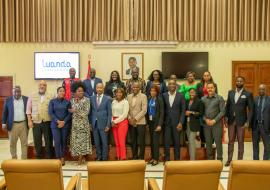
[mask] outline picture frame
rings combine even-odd
[[[143,79],[144,79],[144,53],[139,52],[135,53],[134,53],[124,52],[126,53],[122,53],[121,66],[122,81],[123,80],[127,80],[131,78],[131,72],[132,68],[137,67],[139,70],[139,77]]]

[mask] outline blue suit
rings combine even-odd
[[[69,108],[70,110],[71,106],[70,102],[64,99],[60,99],[56,98],[50,101],[49,106],[49,113],[51,117],[52,121],[51,122],[51,129],[54,141],[56,158],[63,158],[64,156],[67,144],[67,138],[70,130],[71,122],[71,115],[68,110]],[[62,128],[58,128],[57,120],[64,121],[65,123],[64,127]]]
[[[14,98],[15,97],[11,96],[7,98],[4,105],[2,117],[2,124],[7,124],[8,130],[9,131],[11,131],[13,125],[14,119]],[[29,97],[23,96],[22,96],[24,104],[24,111],[26,114],[26,109],[28,98]],[[25,117],[26,121],[28,120],[26,119],[27,117],[25,113]]]
[[[89,98],[93,95],[96,94],[96,84],[101,83],[102,83],[102,79],[98,78],[95,78],[94,84],[94,88],[92,88],[91,81],[91,79],[87,79],[82,82],[85,84],[86,89],[85,96]]]
[[[110,127],[111,125],[112,114],[111,103],[111,98],[105,95],[103,95],[102,99],[99,106],[97,104],[97,95],[95,95],[90,98],[91,102],[91,122],[93,130],[93,135],[96,148],[97,159],[100,160],[107,160],[108,158],[108,131],[107,133],[104,131],[106,127]]]

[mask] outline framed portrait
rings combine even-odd
[[[131,73],[132,69],[138,69],[140,78],[144,78],[144,54],[142,53],[122,53],[122,64],[121,62],[122,78],[123,80],[127,80],[131,78]]]

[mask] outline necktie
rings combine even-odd
[[[100,104],[100,98],[101,98],[99,94],[97,97],[97,105],[99,108]]]
[[[260,121],[262,121],[262,107],[263,97],[260,96],[259,100],[258,111],[258,116],[257,120]]]

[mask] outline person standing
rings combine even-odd
[[[145,132],[146,120],[145,116],[147,112],[147,99],[146,95],[140,92],[141,87],[139,83],[135,82],[136,83],[133,83],[132,89],[133,93],[128,95],[127,99],[129,104],[129,113],[128,117],[131,135],[132,153],[134,161],[135,160],[137,159],[144,160],[145,146]]]
[[[192,89],[197,89],[197,85],[195,79],[195,73],[191,71],[187,73],[186,76],[186,83],[182,84],[179,90],[180,94],[181,92],[184,97],[185,97],[186,101],[189,101],[190,97],[189,94],[189,90]]]
[[[270,97],[266,95],[266,86],[262,83],[259,87],[259,94],[260,95],[255,98],[254,109],[254,113],[252,121],[252,132],[253,152],[253,159],[255,160],[259,160],[259,146],[260,138],[262,138],[264,149],[263,160],[269,160],[270,158],[270,117],[269,119],[270,113]]]
[[[126,160],[126,138],[128,130],[128,119],[127,119],[129,111],[129,104],[127,100],[125,98],[125,90],[122,88],[117,88],[115,91],[115,98],[112,103],[112,120],[111,124],[116,148],[116,153],[118,160]]]
[[[49,105],[48,107],[50,100],[54,97],[49,93],[47,91],[47,83],[43,80],[39,82],[39,91],[37,92],[32,93],[32,94],[29,98],[27,104],[27,108],[26,112],[28,120],[28,126],[33,129],[33,133],[34,143],[36,154],[36,158],[41,159],[42,157],[42,136],[44,136],[45,144],[45,158],[49,159],[53,157],[53,146],[52,133],[50,128],[51,118],[48,111]]]
[[[28,99],[28,97],[22,95],[20,86],[16,86],[13,90],[13,96],[8,97],[5,102],[3,110],[2,119],[2,129],[4,130],[8,130],[9,139],[10,143],[10,151],[12,159],[17,159],[17,143],[18,139],[20,139],[21,145],[21,159],[27,159],[28,134],[28,128],[26,112],[26,107]]]
[[[69,72],[70,77],[65,79],[64,80],[62,84],[63,88],[64,86],[65,92],[65,99],[69,101],[74,95],[74,91],[73,86],[74,83],[80,80],[79,78],[75,78],[76,74],[76,72],[75,68],[71,68],[70,67]]]
[[[217,84],[215,83],[214,82],[213,78],[210,72],[209,71],[205,71],[203,74],[202,79],[201,77],[201,82],[197,84],[197,96],[201,99],[203,97],[208,95],[207,86],[208,83],[210,82],[215,84],[215,89],[216,89],[216,94],[218,94],[218,91]],[[201,142],[201,146],[204,147],[205,143],[205,139],[203,127],[201,127],[200,136]]]
[[[155,85],[159,87],[160,89],[160,95],[161,95],[166,92],[168,91],[166,84],[164,80],[164,78],[163,73],[159,70],[156,70],[152,71],[152,72],[148,78],[149,81],[147,82],[146,89],[146,94],[148,98],[150,95],[150,90],[153,85]]]
[[[64,158],[66,150],[67,144],[67,140],[69,133],[71,125],[71,114],[68,112],[71,107],[70,101],[65,100],[65,89],[62,87],[58,87],[57,90],[57,97],[51,100],[49,104],[49,113],[51,117],[52,121],[51,122],[51,129],[53,137],[55,150],[55,154],[56,158],[61,160],[63,166],[64,164],[65,166],[65,160]]]
[[[151,87],[150,92],[150,96],[148,100],[148,108],[147,117],[149,128],[150,133],[151,151],[151,157],[152,157],[148,163],[152,165],[153,166],[157,165],[159,161],[159,140],[163,125],[164,119],[164,103],[162,97],[159,96],[159,87],[155,85]]]
[[[176,84],[176,90],[178,91],[179,90],[181,86],[177,83],[177,76],[175,74],[171,74],[173,75],[170,75],[169,79],[171,80],[175,80]]]
[[[213,150],[212,148],[213,140],[216,145],[217,155],[217,159],[222,161],[223,159],[222,135],[223,129],[222,123],[222,119],[225,114],[225,102],[222,96],[217,95],[216,93],[215,84],[212,82],[208,82],[207,87],[208,95],[203,97],[202,99],[201,99],[204,105],[205,109],[204,115],[203,116],[205,140],[206,140],[207,159],[210,160],[214,159]]]
[[[104,87],[102,83],[98,83],[97,85],[96,83],[96,90],[97,94],[93,95],[90,99],[91,105],[91,125],[92,125],[94,141],[96,149],[97,161],[103,161],[108,160],[108,135],[111,125],[112,112],[111,105],[111,98],[105,95],[104,94]]]
[[[98,83],[102,83],[102,79],[96,77],[96,70],[93,68],[91,68],[90,73],[90,77],[89,79],[85,79],[83,82],[86,88],[86,92],[85,93],[86,97],[90,97],[96,94],[96,86]]]
[[[253,97],[252,93],[246,90],[245,91],[244,85],[245,81],[244,77],[240,76],[236,77],[236,89],[234,90],[230,90],[228,93],[227,101],[226,106],[226,112],[225,119],[227,123],[228,127],[229,140],[228,147],[228,159],[225,165],[225,166],[229,166],[232,160],[234,148],[234,144],[236,136],[237,134],[238,148],[238,160],[242,160],[243,159],[244,151],[244,136],[245,128],[249,127],[251,123],[251,121],[253,114],[253,108],[254,104]],[[246,111],[249,110],[249,112]]]
[[[182,94],[176,91],[176,84],[175,80],[169,80],[168,85],[168,87],[169,91],[163,94],[164,103],[165,107],[165,124],[164,139],[165,157],[165,161],[169,161],[170,159],[170,149],[171,139],[173,140],[174,148],[174,159],[176,160],[180,160],[180,132],[183,128],[183,126],[185,118],[185,100]]]
[[[69,112],[72,113],[72,119],[71,138],[70,145],[71,155],[74,157],[78,157],[78,165],[81,165],[89,154],[92,154],[92,148],[90,132],[89,118],[90,106],[90,102],[89,98],[85,97],[84,94],[86,89],[83,83],[81,82],[77,82],[74,86],[75,93],[76,97],[71,99],[71,109],[69,109]]]
[[[202,79],[201,77],[201,82],[197,84],[197,96],[200,98],[204,97],[202,96],[207,96],[208,94],[207,88],[207,84],[210,82],[213,82],[215,85],[216,92],[218,95],[218,90],[217,85],[218,84],[214,83],[214,80],[210,72],[209,71],[205,71],[203,74]]]
[[[140,87],[141,93],[145,93],[146,91],[146,84],[144,79],[143,81],[143,79],[139,77],[139,69],[136,67],[132,69],[131,74],[132,77],[126,81],[126,89],[127,95],[132,94],[132,87],[135,82],[139,83]]]
[[[110,81],[106,82],[104,94],[111,97],[111,98],[115,98],[115,90],[118,88],[124,88],[122,89],[126,90],[125,84],[121,81],[119,73],[120,72],[116,71],[117,70],[111,72]]]
[[[191,88],[189,91],[189,96],[190,98],[188,102],[187,100],[186,107],[186,132],[188,139],[188,147],[189,152],[190,160],[195,160],[196,158],[196,140],[199,139],[200,139],[200,134],[201,122],[200,124],[201,117],[204,113],[204,105],[201,100],[197,97],[196,90]]]

